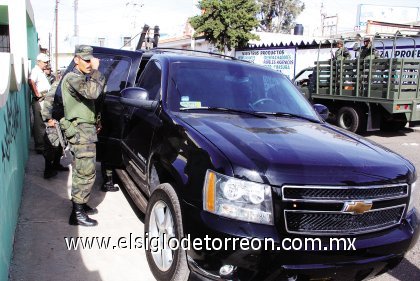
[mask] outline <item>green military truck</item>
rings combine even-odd
[[[355,58],[345,60],[341,59],[337,60],[333,58],[326,61],[316,61],[315,66],[301,71],[295,76],[295,82],[311,102],[325,104],[331,112],[331,118],[340,127],[356,133],[381,129],[391,131],[402,129],[407,123],[411,126],[420,125],[420,48],[417,44],[419,38],[409,37],[403,37],[398,32],[392,39],[392,45],[381,39],[377,39],[378,35],[372,38],[372,42],[380,55],[380,58],[375,59],[371,57],[367,59],[358,58],[358,52],[355,52]],[[412,46],[406,50],[399,43],[412,41]]]

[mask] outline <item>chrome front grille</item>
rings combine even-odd
[[[283,200],[293,200],[313,201],[324,200],[331,201],[354,200],[382,200],[406,197],[408,194],[408,184],[400,184],[398,185],[374,186],[366,186],[360,187],[356,186],[350,187],[329,187],[307,186],[285,186],[282,188]]]
[[[296,211],[286,210],[285,213],[286,228],[288,232],[293,233],[327,234],[353,234],[364,233],[383,229],[399,224],[405,209],[405,205],[395,206],[396,207],[372,210],[359,215],[355,215],[339,212],[323,212],[301,211]]]
[[[406,184],[393,184],[392,185],[366,186],[283,186],[281,190],[285,227],[288,233],[293,233],[319,235],[347,235],[365,233],[381,230],[394,226],[400,223],[403,217],[405,210],[410,187]]]

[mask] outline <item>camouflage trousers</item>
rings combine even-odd
[[[76,132],[74,136],[68,140],[71,145],[71,149],[74,154],[74,158],[72,174],[72,192],[71,190],[72,201],[79,204],[83,204],[88,202],[96,177],[96,145],[95,143],[97,139],[95,125],[91,124],[79,124],[74,127]]]
[[[60,145],[57,133],[55,128],[47,127],[44,136],[44,153],[43,153],[45,160],[51,163],[56,165],[60,164],[60,159],[62,155],[63,150],[61,146]]]

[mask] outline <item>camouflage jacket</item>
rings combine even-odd
[[[364,47],[361,47],[360,59],[374,59],[379,58],[379,54],[377,50],[376,49],[371,47],[367,47],[363,46]]]
[[[55,81],[52,85],[50,89],[46,95],[44,100],[44,104],[42,109],[41,111],[42,119],[46,122],[50,119],[52,119],[52,112],[55,94],[58,86],[59,85],[59,81]]]
[[[348,49],[345,47],[340,47],[342,48],[338,48],[335,52],[335,59],[337,60],[346,59],[350,59],[351,56]]]
[[[65,117],[69,121],[77,120],[78,123],[88,123],[93,124],[96,122],[95,117],[95,102],[94,100],[98,98],[102,92],[105,82],[105,78],[103,74],[97,70],[93,70],[89,75],[85,75],[76,68],[75,68],[63,77],[61,86]]]

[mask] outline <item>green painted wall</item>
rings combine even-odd
[[[0,280],[7,280],[10,261],[12,253],[13,243],[13,239],[18,217],[18,212],[21,200],[22,190],[25,173],[25,167],[28,157],[28,132],[27,108],[29,108],[26,95],[27,88],[26,85],[18,92],[10,92],[7,103],[0,109],[0,227]]]
[[[8,7],[4,5],[0,5],[0,24],[8,24]]]
[[[8,280],[9,268],[13,249],[14,235],[18,219],[18,214],[20,205],[25,174],[25,167],[28,159],[30,132],[29,110],[30,104],[27,81],[23,81],[20,92],[13,92],[9,93],[7,102],[4,106],[0,108],[0,280]],[[37,34],[33,25],[27,25],[27,32],[28,48],[28,58],[34,61],[38,52]]]
[[[35,66],[36,62],[36,58],[39,53],[38,42],[38,35],[34,27],[29,27],[27,28],[28,32],[28,59],[31,60],[31,66],[29,67],[33,68]]]

